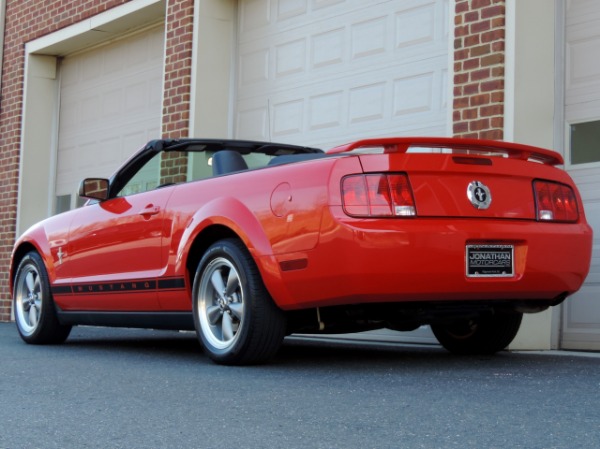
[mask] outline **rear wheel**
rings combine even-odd
[[[281,345],[285,332],[285,315],[273,302],[262,281],[257,266],[246,248],[238,239],[226,239],[215,243],[207,250],[199,264],[194,278],[193,295],[193,311],[196,330],[199,338],[209,357],[217,363],[237,365],[261,363],[273,357]]]
[[[458,321],[447,324],[437,324],[430,327],[439,342],[444,348],[453,353],[463,355],[486,354],[493,354],[506,348],[514,339],[520,327],[522,319],[522,313],[505,313],[477,319]]]
[[[23,258],[16,272],[13,291],[13,300],[15,315],[15,320],[19,334],[25,342],[33,344],[56,344],[64,342],[67,338],[71,330],[71,326],[65,326],[60,324],[56,315],[56,311],[50,288],[48,277],[44,264],[38,253],[32,251]]]

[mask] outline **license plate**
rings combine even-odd
[[[466,273],[468,277],[510,277],[514,275],[514,245],[466,245]]]

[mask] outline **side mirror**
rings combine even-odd
[[[79,189],[79,196],[83,198],[93,199],[102,201],[108,199],[109,184],[109,180],[102,178],[85,178],[81,183]]]

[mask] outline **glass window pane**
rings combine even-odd
[[[600,161],[600,121],[591,121],[593,122],[582,123],[571,125],[571,164],[580,164]]]
[[[139,170],[129,181],[118,194],[118,196],[125,196],[152,190],[157,187],[160,183],[161,159],[162,153],[158,153]]]

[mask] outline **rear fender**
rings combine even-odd
[[[221,225],[227,227],[237,234],[255,258],[272,253],[269,241],[260,223],[254,214],[240,201],[232,197],[216,198],[201,208],[191,217],[181,238],[177,250],[177,259],[176,272],[180,271],[184,256],[190,248],[197,235],[209,226],[214,225]]]
[[[248,249],[258,267],[265,285],[276,303],[279,303],[278,298],[287,297],[288,293],[281,286],[281,275],[278,264],[273,254],[271,245],[259,220],[243,203],[233,197],[217,198],[205,205],[192,216],[179,242],[179,246],[176,251],[177,257],[175,267],[175,273],[185,273],[187,261],[190,256],[190,251],[197,237],[206,229],[211,226],[218,225],[226,227],[236,234]]]

